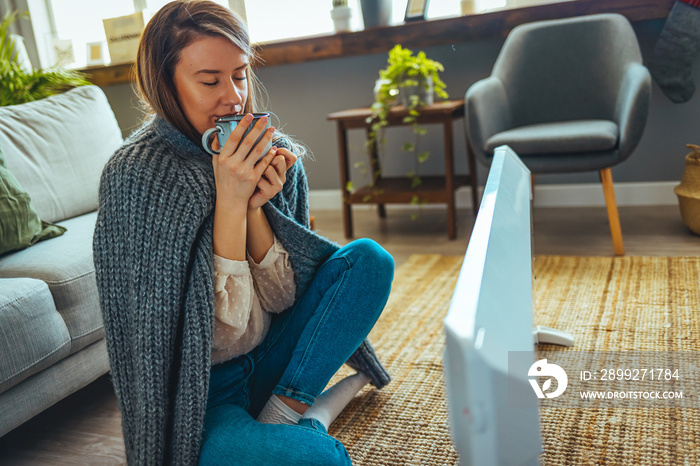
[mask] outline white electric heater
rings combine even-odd
[[[525,374],[508,374],[508,351],[531,352],[534,363],[533,322],[531,212],[531,179],[529,170],[507,145],[496,149],[478,214],[444,325],[446,336],[444,363],[451,435],[463,465],[539,465],[542,446],[536,397],[524,397],[527,401],[516,406],[509,405],[509,390],[532,390]]]

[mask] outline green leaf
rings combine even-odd
[[[423,151],[418,154],[417,157],[419,163],[425,163],[428,159],[430,155],[430,152],[428,151]]]
[[[354,191],[354,186],[352,181],[348,181],[346,184],[346,192],[350,193]]]
[[[402,147],[402,150],[406,152],[411,152],[415,150],[415,147],[413,143],[409,142],[405,142]]]
[[[426,135],[427,133],[427,129],[424,128],[419,126],[416,126],[413,128],[414,134],[421,136]]]
[[[42,99],[49,96],[64,92],[74,87],[91,84],[85,78],[84,74],[74,71],[58,69],[34,70],[27,72],[21,69],[19,64],[10,60],[0,60],[0,106],[13,105]]]
[[[416,176],[411,179],[411,188],[414,189],[421,185],[422,184],[422,180],[418,177]]]
[[[0,22],[0,60],[6,60],[14,62],[17,57],[17,53],[14,52],[14,42],[11,38],[9,28],[16,20],[30,17],[29,16],[29,12],[8,11]]]

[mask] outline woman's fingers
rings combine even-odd
[[[236,157],[246,161],[253,165],[263,156],[265,149],[272,139],[275,129],[274,127],[266,128],[268,118],[264,117],[259,119],[249,133],[244,137],[235,153]],[[262,138],[257,143],[258,138]]]
[[[285,174],[287,170],[286,162],[286,158],[282,155],[279,154],[280,150],[278,150],[277,153],[271,162],[270,167],[273,167],[277,175],[284,180],[285,178]]]
[[[253,114],[246,114],[233,131],[224,145],[221,149],[220,156],[225,157],[231,157],[236,151],[246,130],[253,119]]]
[[[246,114],[231,134],[221,150],[221,156],[225,158],[232,157],[240,161],[247,160],[250,155],[253,163],[259,159],[263,154],[264,148],[268,145],[271,140],[275,130],[274,128],[267,128],[268,120],[267,116],[258,119],[248,134],[244,135],[253,118],[253,114]],[[256,144],[258,137],[262,139]]]
[[[254,167],[255,172],[258,178],[262,177],[266,170],[270,165],[275,158],[276,154],[279,149],[275,146],[272,146],[266,155],[257,162]]]
[[[285,160],[286,164],[286,170],[289,170],[294,164],[297,161],[298,157],[290,151],[289,150],[284,148],[280,148],[279,150],[278,148],[277,154],[283,156]]]
[[[284,183],[284,179],[280,177],[276,169],[271,165],[267,167],[267,168],[258,183],[257,187],[263,194],[265,198],[269,199],[281,191]]]

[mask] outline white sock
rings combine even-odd
[[[327,430],[335,419],[337,418],[347,405],[354,397],[371,379],[363,373],[359,372],[355,374],[347,377],[325,391],[317,397],[313,405],[303,414],[302,418],[314,418],[321,422]]]
[[[296,425],[301,418],[301,414],[298,413],[281,401],[276,395],[272,395],[258,416],[257,421],[261,423],[272,424],[281,424]]]

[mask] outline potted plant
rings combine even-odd
[[[380,26],[388,26],[390,23],[392,15],[392,0],[361,0],[361,8],[363,19],[365,29]]]
[[[348,4],[347,0],[333,0],[333,8],[331,11],[331,16],[333,20],[335,32],[346,32],[351,30],[351,25],[350,23],[352,12]]]
[[[25,70],[17,61],[18,52],[14,41],[9,31],[9,26],[20,17],[27,17],[28,13],[11,12],[5,15],[0,24],[0,106],[13,105],[41,99],[63,92],[78,86],[90,84],[82,73],[57,68]]]
[[[444,82],[440,79],[439,73],[445,70],[442,64],[427,57],[425,53],[421,51],[414,55],[412,51],[398,44],[389,52],[387,67],[379,71],[380,77],[375,88],[375,102],[371,105],[372,113],[368,120],[370,127],[368,142],[368,147],[374,147],[379,142],[383,141],[381,134],[384,128],[388,123],[388,117],[392,107],[400,101],[406,107],[407,113],[403,120],[404,123],[411,125],[414,137],[413,141],[405,142],[402,147],[403,151],[415,154],[415,168],[406,175],[411,179],[412,188],[417,188],[421,183],[420,178],[417,173],[420,165],[429,159],[429,151],[418,151],[419,142],[422,135],[426,134],[426,130],[417,123],[421,106],[433,104],[433,95],[444,99],[448,98]],[[421,203],[419,199],[414,197],[414,203]],[[379,176],[378,171],[375,176]]]
[[[691,144],[686,145],[693,151],[685,156],[686,163],[680,184],[673,189],[678,197],[682,220],[690,229],[694,233],[700,235],[700,146]]]

